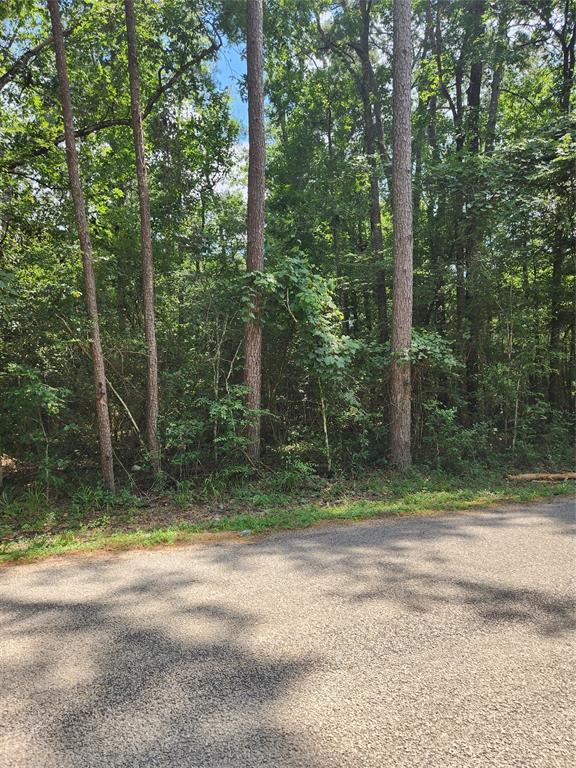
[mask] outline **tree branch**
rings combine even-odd
[[[165,82],[161,82],[148,99],[142,113],[143,120],[149,116],[154,107],[164,94],[178,82],[189,70],[214,54],[222,46],[222,41],[219,39],[212,41],[211,45],[192,58],[173,73]],[[131,125],[131,120],[129,116],[106,119],[94,122],[75,130],[75,138],[84,138],[101,130],[114,127]],[[34,158],[46,155],[52,147],[58,145],[65,140],[62,133],[54,139],[51,143],[37,147],[29,152],[23,157],[10,160],[5,163],[0,164],[0,168],[10,171],[28,162]],[[51,38],[42,44],[44,48],[52,42]]]
[[[0,91],[20,73],[25,69],[29,62],[38,56],[39,54],[53,43],[53,39],[51,36],[36,46],[30,49],[20,56],[9,69],[0,76]],[[64,37],[69,36],[72,31],[71,27],[63,32]]]
[[[442,37],[440,25],[440,11],[438,7],[436,22],[435,47],[436,60],[438,79],[441,92],[447,100],[453,119],[454,124],[457,125],[459,117],[458,111],[447,86],[445,82],[442,63]]]
[[[535,5],[536,4],[528,0],[522,0],[522,4],[526,7],[540,19],[548,30],[550,32],[556,36],[560,42],[563,49],[566,43],[563,32],[557,30],[552,23],[550,17],[545,14],[544,10]]]

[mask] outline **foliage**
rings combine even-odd
[[[243,486],[238,498],[243,507],[229,513],[200,508],[194,516],[182,505],[167,518],[165,505],[157,508],[156,515],[145,515],[145,509],[106,504],[106,512],[94,514],[90,497],[86,509],[69,516],[61,509],[34,506],[33,495],[28,496],[27,507],[30,523],[14,527],[15,517],[22,519],[23,509],[14,515],[14,507],[0,500],[0,528],[4,541],[0,543],[0,564],[37,559],[72,552],[88,552],[99,549],[120,550],[135,547],[152,547],[175,543],[194,542],[198,535],[239,534],[243,536],[283,529],[302,528],[324,521],[365,519],[375,517],[436,514],[440,511],[480,508],[489,504],[528,501],[573,492],[573,483],[508,484],[496,475],[485,472],[456,478],[437,473],[421,473],[413,471],[405,476],[373,475],[361,482],[332,482],[316,480],[306,490],[295,488],[288,494],[272,494],[267,484]]]
[[[424,404],[424,409],[426,421],[425,436],[421,444],[425,455],[430,456],[431,461],[436,468],[450,472],[461,473],[469,470],[474,466],[487,464],[496,453],[498,449],[495,443],[495,430],[488,424],[479,422],[470,427],[465,427],[458,423],[456,409],[443,407],[432,401]]]
[[[266,263],[264,271],[248,276],[244,268],[246,153],[243,127],[233,117],[236,83],[222,84],[223,60],[245,38],[243,5],[229,0],[165,0],[138,4],[138,35],[151,201],[159,358],[162,482],[154,481],[143,445],[145,372],[138,205],[131,132],[125,36],[121,2],[61,2],[83,184],[93,245],[115,457],[129,503],[151,492],[173,493],[184,506],[190,500],[223,499],[233,486],[265,506],[326,476],[344,477],[386,465],[388,443],[392,249],[390,174],[392,66],[391,3],[375,0],[369,5],[369,61],[374,79],[368,91],[361,56],[362,4],[307,0],[272,0],[266,3],[265,48],[267,111]],[[575,18],[571,4],[554,1],[477,3],[418,0],[414,7],[414,329],[410,353],[413,387],[413,437],[418,461],[449,472],[466,473],[481,463],[566,467],[571,464],[575,401],[574,265],[576,134],[573,77],[564,67]],[[83,305],[82,269],[67,181],[53,53],[44,1],[0,2],[0,448],[9,519],[21,514],[23,525],[46,526],[41,507],[72,500],[72,508],[89,508],[104,520],[123,506],[99,490],[89,338]],[[247,461],[245,428],[252,415],[245,406],[242,335],[254,292],[261,296],[263,326],[263,466],[254,467]],[[383,253],[375,253],[370,215],[375,180],[380,211]],[[470,102],[472,80],[480,71],[479,104]],[[253,492],[248,481],[257,474],[265,485]],[[368,132],[375,132],[375,152],[369,152]]]

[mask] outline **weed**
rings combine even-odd
[[[23,559],[31,560],[57,554],[105,549],[123,549],[191,541],[201,532],[238,532],[249,530],[256,534],[278,529],[302,528],[324,520],[358,520],[378,516],[421,515],[444,511],[473,509],[495,503],[528,501],[574,492],[574,483],[550,483],[510,484],[493,474],[478,475],[467,480],[438,473],[421,474],[416,469],[404,474],[374,476],[362,482],[346,484],[343,480],[330,486],[331,504],[311,500],[298,504],[293,496],[265,490],[266,480],[259,484],[242,486],[236,496],[252,506],[250,512],[213,516],[207,515],[196,522],[176,519],[172,525],[154,525],[153,519],[149,528],[128,532],[113,530],[120,516],[115,506],[114,516],[105,511],[85,524],[49,534],[44,531],[49,512],[39,513],[37,496],[32,490],[26,497],[27,508],[31,511],[31,518],[37,526],[28,538],[13,538],[0,545],[0,562],[11,562]],[[22,509],[22,499],[14,500],[6,496],[1,507],[4,520],[7,506],[11,514]],[[101,505],[108,497],[88,494],[82,497],[93,504],[96,498]],[[121,511],[125,518],[132,516],[137,512],[132,505]],[[362,497],[366,492],[370,493],[370,498]]]

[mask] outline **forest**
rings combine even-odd
[[[92,505],[112,510],[117,499],[165,498],[184,505],[259,483],[284,492],[382,473],[387,477],[467,477],[526,470],[566,470],[572,466],[575,411],[576,100],[574,95],[576,4],[567,0],[122,0],[0,0],[0,387],[1,531],[48,530],[38,508]]]

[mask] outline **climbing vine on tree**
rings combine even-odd
[[[394,463],[405,468],[408,444],[413,462],[458,472],[472,464],[557,466],[571,463],[576,365],[574,318],[576,228],[575,7],[559,0],[399,0],[247,0],[159,0],[153,3],[67,0],[3,0],[0,7],[0,442],[5,484],[40,483],[62,493],[77,481],[148,488],[153,484],[204,483],[220,474],[234,480],[286,465],[303,473],[335,474]],[[250,93],[258,124],[260,35],[266,133],[252,133],[251,163],[259,174],[247,197],[249,141],[246,99]],[[65,53],[73,134],[65,135],[61,70],[54,51]],[[246,79],[244,53],[249,30],[258,65],[251,84]],[[412,260],[399,236],[398,223],[412,228]],[[394,23],[400,18],[408,43],[394,42]],[[70,136],[76,145],[77,177],[70,175]],[[402,423],[401,451],[391,438],[391,425]],[[55,34],[48,7],[61,19],[61,42]],[[395,72],[409,90],[399,103]],[[393,418],[400,391],[403,401],[404,420]],[[229,75],[226,63],[234,53],[239,71]],[[403,135],[393,138],[403,108]],[[78,182],[84,198],[85,217],[78,206]],[[400,294],[412,290],[412,311]],[[414,276],[402,283],[409,262]]]

